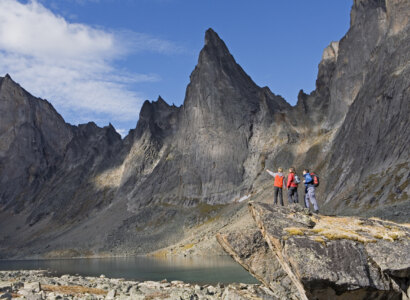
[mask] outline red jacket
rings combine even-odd
[[[288,178],[287,184],[287,188],[292,187],[298,187],[298,185],[295,181],[295,178],[294,173],[289,173]]]

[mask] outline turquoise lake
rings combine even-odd
[[[0,261],[0,270],[48,270],[58,276],[65,274],[88,276],[99,276],[103,273],[106,277],[115,278],[122,278],[130,280],[143,281],[150,280],[159,281],[165,279],[169,281],[176,280],[181,280],[188,283],[208,284],[241,282],[244,283],[259,283],[254,278],[230,257],[226,256],[219,257],[181,258],[157,258],[149,257],[115,258],[62,259],[56,260],[26,260]]]

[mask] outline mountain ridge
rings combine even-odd
[[[295,166],[298,171],[307,166],[320,174],[322,183],[318,190],[321,211],[330,213],[372,215],[405,222],[410,215],[408,204],[409,131],[408,117],[409,81],[409,20],[401,16],[410,6],[403,0],[386,0],[381,7],[377,0],[354,1],[352,9],[352,25],[345,37],[325,48],[319,67],[315,90],[308,94],[300,91],[297,104],[293,107],[266,87],[259,87],[234,59],[226,45],[212,29],[206,30],[204,47],[200,52],[197,65],[191,74],[183,105],[178,107],[168,104],[160,97],[155,101],[144,101],[137,124],[123,140],[111,124],[102,129],[92,122],[76,126],[67,124],[48,102],[39,101],[11,80],[10,76],[0,77],[0,257],[39,257],[59,254],[70,248],[77,255],[131,255],[149,252],[180,243],[196,244],[199,250],[207,252],[216,242],[210,239],[219,227],[240,226],[249,221],[243,212],[245,199],[254,198],[271,203],[271,179],[265,172],[266,168]],[[361,14],[367,23],[362,23],[354,19]]]

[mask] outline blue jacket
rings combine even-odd
[[[314,187],[313,180],[313,179],[309,173],[307,173],[303,175],[305,179],[305,185],[306,189],[310,187]]]

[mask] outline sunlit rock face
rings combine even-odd
[[[237,199],[248,190],[249,186],[244,184],[245,162],[248,156],[250,140],[254,132],[253,127],[259,120],[261,114],[270,114],[291,108],[283,99],[257,86],[236,62],[224,43],[213,30],[209,29],[205,36],[205,45],[199,56],[198,63],[191,75],[184,103],[180,108],[168,107],[160,101],[144,105],[136,131],[140,133],[135,143],[152,143],[153,147],[152,159],[155,164],[154,170],[150,171],[146,178],[135,192],[131,205],[137,206],[149,202],[163,202],[190,205],[195,205],[201,201],[212,204],[229,203]]]

